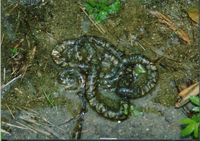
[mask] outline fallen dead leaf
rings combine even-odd
[[[188,15],[191,19],[193,21],[196,23],[199,23],[199,12],[198,8],[192,8],[194,9],[190,9],[187,11]]]
[[[186,42],[188,44],[192,43],[191,42],[191,41],[188,34],[184,31],[176,26],[176,24],[168,17],[157,11],[149,11],[150,13],[151,14],[156,17],[157,17],[159,22],[164,24],[166,25],[173,31],[177,34],[179,38]]]
[[[181,91],[178,95],[178,98],[179,96],[177,103],[176,101],[175,107],[178,108],[182,106],[188,102],[189,102],[189,97],[191,96],[195,96],[199,94],[199,82],[195,82],[197,83],[193,84],[190,86]]]

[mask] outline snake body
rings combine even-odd
[[[155,86],[157,79],[157,70],[153,63],[148,60],[145,56],[141,55],[132,55],[127,57],[113,45],[106,40],[106,39],[94,36],[85,36],[87,35],[74,39],[67,40],[58,45],[53,49],[52,53],[52,57],[55,63],[64,68],[65,68],[65,71],[61,73],[59,78],[60,82],[66,85],[70,84],[70,87],[77,88],[79,87],[84,94],[89,104],[96,112],[100,114],[104,117],[109,119],[118,120],[123,120],[128,118],[130,105],[129,104],[129,99],[134,98],[140,97],[146,94]],[[103,102],[97,99],[97,95],[101,95],[100,87],[109,91],[114,92],[121,97],[118,109],[114,109],[110,107]],[[138,65],[142,66],[145,71],[144,76],[140,77],[135,74],[138,74],[133,71]]]

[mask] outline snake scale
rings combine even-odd
[[[144,96],[146,94],[156,85],[158,75],[156,66],[146,57],[144,55],[136,54],[131,55],[127,56],[113,45],[103,38],[94,36],[85,35],[75,39],[70,39],[63,42],[57,45],[53,50],[51,54],[54,62],[58,65],[64,68],[64,71],[60,73],[59,78],[59,82],[67,86],[71,89],[78,89],[82,96],[86,98],[90,106],[98,113],[104,117],[109,119],[116,120],[123,120],[127,119],[129,115],[130,107],[129,100],[132,99]],[[117,109],[113,109],[97,98],[97,96],[103,94],[102,90],[113,92],[120,97],[119,108]],[[142,73],[137,72],[138,69],[142,70]],[[143,75],[138,75],[140,73]]]

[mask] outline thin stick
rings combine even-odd
[[[51,136],[51,133],[45,131],[38,128],[35,128],[31,126],[28,126],[34,130],[36,130],[38,132],[48,136]]]
[[[19,116],[21,117],[18,117],[26,122],[38,125],[43,125],[41,124],[36,122],[36,120],[30,119],[25,118],[27,117]]]
[[[27,128],[26,128],[16,125],[8,123],[2,121],[1,124],[3,124],[11,127],[15,127],[21,129],[29,129]]]
[[[76,116],[69,119],[64,122],[59,124],[58,126],[60,126],[68,123],[75,119],[80,117],[82,115],[79,114],[77,115]]]
[[[131,46],[133,46],[133,42],[136,42],[145,52],[145,49],[143,45],[138,41],[136,36],[134,35],[130,35],[130,42]]]
[[[63,137],[59,137],[61,136],[57,133],[53,131],[54,130],[48,127],[44,127],[46,131],[47,131],[52,135],[60,139],[64,139]]]
[[[65,130],[63,129],[59,127],[58,127],[49,121],[44,117],[40,117],[42,120],[48,124],[50,124],[50,126],[55,127],[63,131]]]
[[[81,6],[80,7],[81,9],[84,13],[89,19],[98,30],[103,34],[105,33],[105,31],[101,26],[97,25],[97,23],[92,20],[92,19],[87,13],[84,8],[83,9],[81,4],[80,3]]]
[[[20,75],[16,77],[11,80],[6,84],[4,86],[4,83],[1,87],[1,89],[3,89],[8,86],[16,80],[20,78],[21,78],[22,75],[20,73]]]
[[[145,49],[139,41],[137,41],[138,44],[144,51]]]
[[[4,34],[2,34],[1,42],[0,45],[2,45],[4,38]]]
[[[12,112],[8,105],[6,103],[6,106],[8,109],[13,119],[15,119],[15,117]]]
[[[11,4],[6,7],[5,7],[4,11],[6,11],[10,8],[12,8],[10,7],[15,5],[15,3],[13,3]]]
[[[2,133],[4,133],[10,135],[12,134],[10,133],[5,130],[1,128],[0,131]]]
[[[20,122],[16,121],[16,122],[27,129],[30,129],[28,130],[35,132],[33,133],[37,133],[37,131],[33,129],[28,126],[23,124]]]
[[[26,107],[20,108],[22,107],[15,107],[18,109],[22,111],[24,111],[28,113],[31,113],[26,111],[27,110],[28,110],[35,114],[40,114],[38,112],[32,109]]]
[[[6,12],[6,16],[8,16],[18,7],[19,3],[17,3],[12,7],[14,8],[11,8],[8,12],[7,14]]]
[[[6,77],[6,68],[4,66],[3,73],[3,81],[5,81]]]

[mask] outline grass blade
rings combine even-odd
[[[195,123],[194,133],[194,137],[197,138],[199,137],[199,132],[198,131],[199,127],[199,123],[197,123],[196,125]]]
[[[195,122],[191,119],[189,118],[185,118],[183,119],[182,120],[181,118],[180,123],[185,124],[193,124]]]
[[[195,128],[195,124],[194,123],[193,124],[189,124],[189,125],[185,127],[187,128],[184,128],[181,132],[181,136],[187,136],[191,134],[194,130]]]

